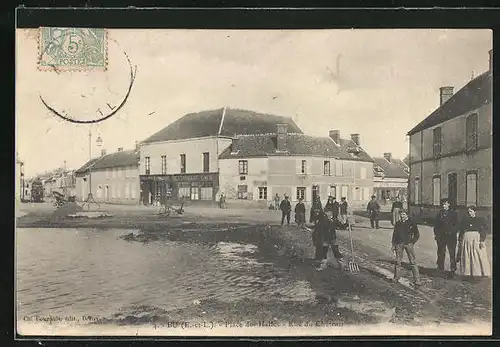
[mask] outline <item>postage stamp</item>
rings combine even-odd
[[[40,27],[39,32],[39,51],[38,66],[39,70],[52,70],[57,69],[58,71],[107,70],[107,31],[102,28],[72,28],[50,27]]]

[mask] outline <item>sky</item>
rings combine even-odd
[[[16,149],[25,164],[25,175],[29,177],[62,166],[77,169],[89,159],[89,129],[91,133],[92,156],[97,155],[103,147],[109,153],[120,147],[128,149],[187,113],[226,107],[245,109],[293,118],[304,133],[317,136],[328,136],[328,130],[339,129],[342,138],[348,138],[351,133],[359,133],[362,147],[374,158],[390,151],[395,158],[403,158],[408,152],[406,133],[439,106],[439,86],[453,86],[456,92],[470,80],[488,69],[488,51],[493,47],[491,30],[455,30],[443,29],[395,30],[391,29],[252,31],[212,30],[108,29],[108,71],[61,72],[37,70],[38,29],[17,29],[16,42]],[[124,107],[114,116],[105,121],[91,126],[72,123],[59,119],[42,105],[40,96],[55,108],[76,119],[93,119],[98,109],[107,112],[107,105],[116,106],[123,98],[130,82],[130,70],[125,53],[137,70],[132,91]],[[95,140],[99,135],[103,141],[98,148]]]

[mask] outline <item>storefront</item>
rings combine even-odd
[[[202,173],[198,174],[187,174],[165,175],[145,175],[140,177],[141,183],[141,200],[145,205],[158,204],[167,200],[178,200],[182,199],[193,200],[215,201],[217,192],[219,185],[219,180],[218,173]]]

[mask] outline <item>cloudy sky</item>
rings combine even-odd
[[[91,119],[98,108],[106,111],[106,104],[117,105],[125,93],[129,82],[129,71],[124,51],[137,68],[136,79],[129,100],[116,116],[92,127],[93,154],[100,152],[94,141],[98,134],[103,140],[103,146],[109,153],[120,147],[133,148],[135,141],[140,141],[187,113],[227,106],[292,117],[304,132],[312,135],[327,136],[329,129],[339,129],[342,137],[358,132],[361,136],[361,145],[373,156],[381,156],[383,152],[392,152],[394,157],[404,157],[408,151],[407,132],[439,105],[439,86],[451,85],[457,90],[469,81],[473,72],[476,76],[488,69],[488,52],[492,47],[492,35],[490,30],[339,30],[239,31],[217,30],[108,30],[108,72],[71,72],[37,71],[37,29],[22,29],[17,32],[16,96],[17,150],[25,165],[27,176],[62,166],[65,160],[68,168],[79,168],[89,158],[88,125],[78,125],[57,119],[40,102],[39,96],[74,118]]]

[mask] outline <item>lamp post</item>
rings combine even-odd
[[[89,192],[87,198],[84,202],[82,206],[83,208],[86,204],[88,209],[90,209],[90,204],[93,203],[98,206],[98,209],[100,206],[95,200],[92,193],[92,166],[96,163],[91,163],[88,168],[89,172]],[[89,128],[89,163],[92,159],[92,135],[91,128]],[[102,144],[102,140],[100,136],[98,136],[97,140],[96,138],[96,143],[99,148]]]

